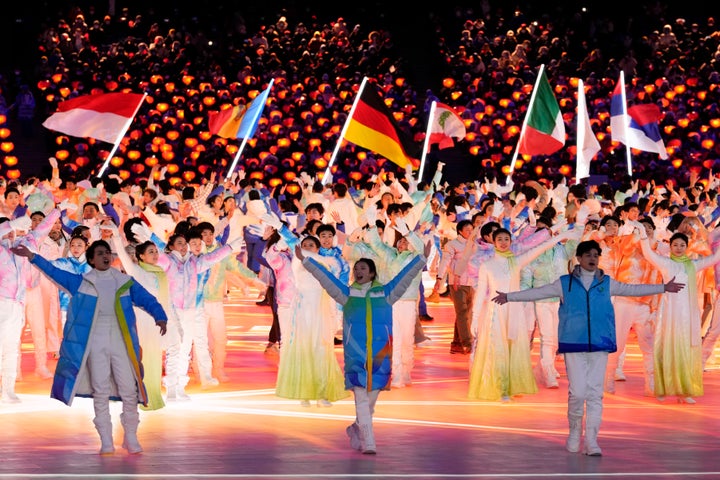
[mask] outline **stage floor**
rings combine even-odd
[[[49,398],[50,380],[35,379],[31,339],[26,331],[23,340],[24,379],[16,384],[22,403],[15,405],[0,404],[0,478],[30,479],[35,478],[164,478],[320,478],[345,479],[370,478],[498,478],[670,478],[697,479],[720,478],[720,367],[711,366],[705,374],[705,395],[694,405],[679,404],[669,398],[663,403],[643,396],[640,354],[635,341],[630,342],[626,363],[627,381],[617,383],[617,394],[605,396],[605,409],[599,440],[604,456],[592,457],[567,452],[564,447],[567,431],[567,381],[560,361],[560,389],[550,390],[541,386],[539,393],[504,403],[467,400],[468,356],[449,354],[454,315],[449,300],[428,304],[433,321],[423,323],[432,344],[415,350],[414,385],[381,393],[374,418],[378,455],[364,455],[350,448],[344,428],[355,419],[352,396],[329,407],[301,407],[300,402],[277,398],[274,393],[278,357],[263,353],[271,321],[268,307],[256,307],[257,294],[246,296],[233,289],[225,307],[229,331],[228,382],[210,390],[201,390],[193,379],[188,387],[191,402],[171,404],[161,410],[141,413],[139,437],[145,452],[131,457],[120,446],[122,439],[118,405],[113,405],[116,453],[110,456],[98,456],[99,441],[92,422],[92,402],[79,398],[71,408]],[[536,338],[532,356],[536,362],[539,346]]]

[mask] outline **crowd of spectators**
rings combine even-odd
[[[349,16],[324,19],[320,15],[279,9],[275,16],[252,21],[227,8],[218,13],[133,11],[126,7],[112,16],[92,7],[60,11],[37,35],[37,61],[33,72],[18,72],[16,83],[29,84],[36,97],[39,118],[50,116],[60,101],[80,95],[116,90],[149,93],[107,172],[128,179],[145,177],[154,165],[164,166],[173,182],[196,182],[213,171],[223,174],[231,164],[240,142],[209,135],[208,112],[234,102],[248,102],[274,78],[274,84],[257,132],[243,151],[240,165],[251,177],[273,184],[290,181],[301,172],[322,173],[333,152],[363,76],[374,80],[399,124],[419,143],[424,137],[430,101],[436,99],[454,107],[466,121],[468,136],[447,151],[432,151],[431,160],[465,165],[479,176],[504,179],[517,142],[539,66],[544,63],[569,132],[565,147],[549,157],[522,158],[514,170],[518,180],[553,180],[574,175],[576,80],[583,79],[593,128],[603,147],[591,166],[591,174],[604,175],[612,182],[627,181],[624,148],[611,141],[609,99],[621,71],[625,74],[629,102],[657,102],[663,114],[659,127],[672,159],[663,163],[652,153],[633,151],[634,177],[686,182],[693,170],[705,179],[707,171],[719,168],[720,31],[711,16],[700,19],[666,18],[662,11],[648,11],[641,22],[622,22],[591,12],[560,16],[494,9],[487,0],[476,7],[454,9],[450,18],[430,15],[432,29],[417,36],[430,36],[437,51],[426,53],[442,60],[436,67],[441,84],[418,86],[411,81],[407,55],[399,49],[391,27],[364,17],[362,25]],[[81,179],[97,172],[111,146],[105,143],[49,132],[48,150],[61,162],[61,176]],[[354,181],[395,166],[374,153],[348,143],[341,150],[334,168],[335,180]],[[2,148],[2,174],[8,177],[23,177],[23,159]],[[19,132],[11,131],[1,141],[10,143]],[[12,90],[11,79],[4,77],[3,91]]]

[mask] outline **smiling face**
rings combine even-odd
[[[183,257],[187,254],[188,250],[188,245],[186,239],[183,237],[178,237],[170,246],[171,250],[176,251]]]
[[[307,238],[302,240],[301,245],[301,249],[309,251],[315,253],[319,253],[319,248],[317,244],[313,241]]]
[[[140,259],[145,263],[153,265],[157,264],[159,260],[159,249],[155,246],[149,246],[142,255],[140,253]]]
[[[360,284],[364,284],[372,281],[375,277],[375,273],[371,269],[368,263],[361,261],[357,261],[353,268],[353,275],[356,282]]]
[[[322,231],[318,236],[322,248],[332,248],[333,246],[334,236],[331,232],[327,231]]]
[[[512,239],[508,234],[504,232],[500,232],[495,236],[494,243],[495,248],[499,251],[504,252],[509,250],[512,243]]]

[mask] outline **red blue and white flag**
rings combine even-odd
[[[622,74],[616,86],[611,99],[611,128],[612,140],[622,143],[631,148],[643,151],[658,153],[661,159],[667,159],[668,155],[663,141],[660,134],[659,121],[661,114],[659,107],[654,104],[637,104],[627,109],[624,91],[624,82]]]

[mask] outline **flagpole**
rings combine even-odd
[[[335,161],[341,145],[342,141],[345,136],[348,127],[360,98],[367,82],[367,77],[363,77],[361,84],[350,111],[342,130],[331,157],[322,179],[322,184],[326,185],[331,175],[331,168]]]
[[[531,96],[528,109],[522,123],[519,139],[522,139],[527,126],[528,119],[531,111],[533,107],[536,94],[544,69],[544,64],[541,64],[533,90]],[[519,140],[515,150],[511,161],[510,170],[508,177],[512,177],[514,170],[519,151]]]
[[[418,174],[417,180],[419,183],[422,179],[428,148],[431,130],[437,103],[436,101],[432,101],[427,125],[420,166]]]
[[[114,154],[117,150],[122,140],[133,121],[139,110],[141,106],[148,94],[144,92],[142,97],[135,110],[131,118],[127,122],[115,141],[114,145],[108,156],[107,156],[103,165],[97,175],[100,179],[108,166]]]
[[[226,176],[225,181],[229,181],[236,167],[240,157],[248,141],[248,134],[242,141],[237,153],[236,154],[229,170]],[[257,111],[252,121],[252,125],[256,125],[260,116],[263,112],[264,108],[264,105],[257,109]],[[273,84],[275,78],[271,78],[266,89],[259,94],[262,95],[265,90],[269,91]],[[267,98],[264,100],[267,101]]]
[[[621,96],[623,108],[623,118],[622,122],[623,128],[623,133],[625,140],[625,145],[627,166],[628,170],[628,175],[632,177],[631,150],[629,144],[629,134],[628,127],[629,121],[627,109],[627,105],[625,87],[624,75],[624,71],[622,69],[620,72],[620,76]]]

